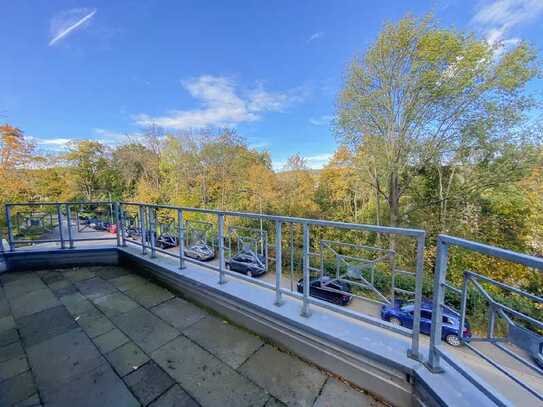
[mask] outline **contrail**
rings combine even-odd
[[[49,46],[53,45],[55,43],[83,24],[85,22],[91,18],[96,14],[97,10],[92,11],[92,12],[85,16],[75,23],[67,28],[56,36],[49,42]]]

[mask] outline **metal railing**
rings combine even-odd
[[[505,336],[499,337],[495,336],[496,316],[502,317],[507,327],[506,331],[510,333],[519,331],[536,338],[543,348],[543,337],[530,330],[523,328],[513,320],[518,319],[543,330],[543,322],[502,303],[488,292],[484,285],[498,288],[507,292],[543,304],[543,298],[471,271],[464,271],[461,287],[456,287],[451,283],[447,281],[447,273],[449,253],[449,248],[454,247],[519,264],[533,269],[539,272],[543,272],[543,259],[467,240],[440,234],[437,240],[437,255],[434,280],[434,287],[432,321],[429,355],[427,366],[433,372],[438,373],[443,371],[441,364],[441,358],[462,374],[498,405],[504,405],[501,398],[485,387],[468,372],[452,360],[446,348],[441,344],[443,324],[443,309],[458,315],[459,321],[457,336],[463,345],[487,363],[537,398],[543,402],[543,395],[500,363],[477,348],[471,343],[484,342],[492,344],[518,362],[539,374],[543,373],[543,370],[530,361],[507,348],[503,343],[511,339]],[[468,339],[464,337],[468,297],[468,290],[470,286],[489,303],[489,317],[486,336]],[[456,310],[445,303],[445,294],[448,289],[460,297],[460,309]],[[534,350],[541,354],[541,348]]]
[[[99,233],[94,233],[94,236],[85,236],[81,235],[80,220],[77,209],[74,213],[73,208],[84,206],[102,207],[107,209],[111,212],[109,216],[112,220],[111,224],[118,225],[118,204],[114,202],[32,202],[30,203],[14,203],[5,205],[5,212],[7,231],[7,238],[9,251],[15,251],[17,246],[26,245],[26,246],[53,243],[59,243],[62,249],[69,248],[74,248],[76,242],[93,241],[115,241],[120,242],[121,237],[118,227],[113,238]],[[28,229],[20,227],[27,221],[20,218],[37,218],[32,214],[35,212],[26,210],[28,208],[45,208],[43,217],[50,220],[48,227],[40,238],[34,239],[17,238],[16,234],[24,237]]]
[[[150,256],[155,257],[157,252],[178,259],[180,268],[184,267],[187,261],[219,272],[219,284],[227,283],[227,277],[235,277],[275,291],[276,295],[275,304],[279,307],[283,302],[282,296],[286,295],[298,298],[302,300],[301,315],[307,317],[311,316],[311,305],[315,304],[335,311],[344,315],[388,329],[400,334],[411,337],[411,346],[408,352],[409,356],[417,360],[422,360],[419,345],[419,331],[396,326],[371,316],[344,308],[318,299],[310,295],[311,272],[319,276],[321,269],[310,266],[311,256],[322,256],[312,251],[312,247],[320,248],[319,243],[311,245],[311,227],[319,227],[375,233],[391,236],[404,236],[416,240],[414,261],[416,270],[413,274],[415,280],[414,301],[415,305],[414,316],[414,327],[420,324],[420,311],[422,299],[423,265],[425,241],[425,234],[422,230],[347,223],[252,213],[223,211],[207,209],[180,207],[169,205],[144,204],[135,202],[119,202],[121,218],[120,231],[124,230],[122,223],[126,213],[138,214],[139,238],[128,238],[121,232],[122,239],[121,245],[128,243],[140,246],[144,256],[150,248]],[[264,231],[256,234],[267,237],[260,243],[260,249],[269,261],[275,263],[275,267],[269,269],[275,272],[274,284],[237,273],[226,268],[226,257],[233,255],[231,239],[239,237],[229,235],[234,228],[238,232],[244,228],[239,225],[235,228],[226,227],[225,222],[234,218],[273,223],[269,235],[274,237],[273,243],[269,245],[273,250],[273,256],[267,256],[268,232]],[[217,233],[216,242],[218,262],[212,263],[203,262],[185,255],[186,233],[185,218],[189,215],[207,217],[207,221],[212,221],[216,226]],[[157,247],[157,225],[155,221],[158,212],[173,211],[177,212],[176,224],[178,232],[179,250],[164,250]],[[293,286],[292,277],[294,269],[294,238],[293,226],[301,227],[302,237],[301,249],[302,255],[302,293],[298,292]],[[283,255],[283,239],[290,247],[290,289],[282,287],[283,259],[288,261],[288,257]],[[288,233],[284,236],[285,225],[290,225]]]

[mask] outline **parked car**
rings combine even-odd
[[[130,239],[137,239],[140,237],[141,233],[140,229],[135,227],[129,227],[125,229],[125,236]]]
[[[201,261],[207,261],[211,260],[215,258],[215,252],[210,246],[203,242],[199,242],[195,244],[185,248],[184,251],[184,255],[191,258]]]
[[[347,283],[333,279],[327,276],[321,278],[310,280],[310,296],[339,305],[344,306],[348,304],[352,299],[351,290],[351,286]],[[303,279],[300,279],[297,284],[297,292],[303,293],[304,289],[303,284]]]
[[[156,243],[157,247],[162,249],[164,250],[172,248],[177,246],[178,245],[178,241],[177,237],[167,233],[163,233],[157,237]]]
[[[257,277],[262,275],[266,272],[265,261],[264,256],[259,255],[252,252],[244,251],[234,256],[227,261],[226,265],[230,270],[245,274],[250,277]]]
[[[381,311],[381,318],[392,323],[392,324],[402,326],[411,329],[413,328],[413,321],[414,303],[409,303],[405,304],[401,301],[396,301],[394,305],[384,305]],[[452,346],[456,347],[461,346],[462,342],[458,336],[458,330],[460,323],[460,319],[458,315],[446,309],[443,309],[442,316],[442,331],[441,335],[442,339]],[[432,303],[422,302],[421,306],[420,332],[429,336],[431,332],[432,316]],[[465,321],[465,325],[463,331],[463,339],[468,342],[471,338],[471,333],[468,321]]]

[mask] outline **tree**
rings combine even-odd
[[[419,20],[408,16],[396,24],[387,24],[375,43],[362,58],[355,58],[348,70],[346,82],[339,98],[337,130],[340,141],[365,159],[357,163],[357,168],[369,176],[365,178],[388,205],[389,224],[396,227],[401,221],[403,196],[407,193],[422,169],[431,166],[438,169],[440,194],[437,199],[443,202],[450,198],[450,183],[458,165],[472,164],[487,152],[486,159],[498,159],[503,151],[489,146],[507,148],[515,126],[519,126],[526,111],[531,105],[531,100],[522,94],[523,86],[538,72],[534,65],[535,54],[527,44],[522,43],[499,56],[497,52],[500,45],[491,45],[472,36],[437,27],[430,18]],[[504,172],[501,179],[507,178],[510,172]]]

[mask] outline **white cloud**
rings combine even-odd
[[[499,0],[495,1],[487,1],[482,3],[475,16],[472,18],[471,23],[482,30],[487,40],[490,44],[495,44],[503,41],[503,46],[510,46],[519,41],[516,39],[506,39],[506,35],[515,27],[529,22],[538,17],[543,11],[543,0]]]
[[[83,8],[84,9],[79,8],[77,9],[73,9],[62,12],[52,19],[50,25],[51,39],[48,45],[52,46],[59,41],[78,29],[84,28],[91,18],[95,15],[97,11],[96,9],[92,10]]]
[[[308,42],[311,42],[318,39],[322,38],[324,36],[324,32],[320,31],[321,32],[316,32],[311,35],[308,40]]]
[[[235,82],[227,78],[207,75],[202,76],[188,80],[181,81],[181,85],[196,99],[200,101],[201,107],[193,110],[178,110],[170,111],[166,115],[155,117],[145,114],[140,114],[135,116],[136,123],[143,126],[156,125],[167,128],[176,129],[182,129],[216,127],[230,127],[241,123],[259,120],[264,112],[281,111],[292,103],[299,101],[301,97],[296,90],[284,93],[266,91],[260,83],[254,89],[244,92],[237,87]]]
[[[63,138],[54,138],[52,139],[35,139],[38,144],[43,145],[60,146],[64,146],[68,144],[68,143],[72,141],[71,139]]]
[[[310,118],[309,121],[312,125],[319,126],[325,126],[330,124],[331,122],[335,117],[336,116],[330,115],[325,115],[315,118]]]
[[[311,169],[322,169],[330,160],[333,156],[333,153],[322,153],[324,154],[319,154],[311,156],[303,156],[304,161],[306,166]],[[287,163],[287,161],[273,161],[272,166],[273,170],[277,172],[284,170]]]

